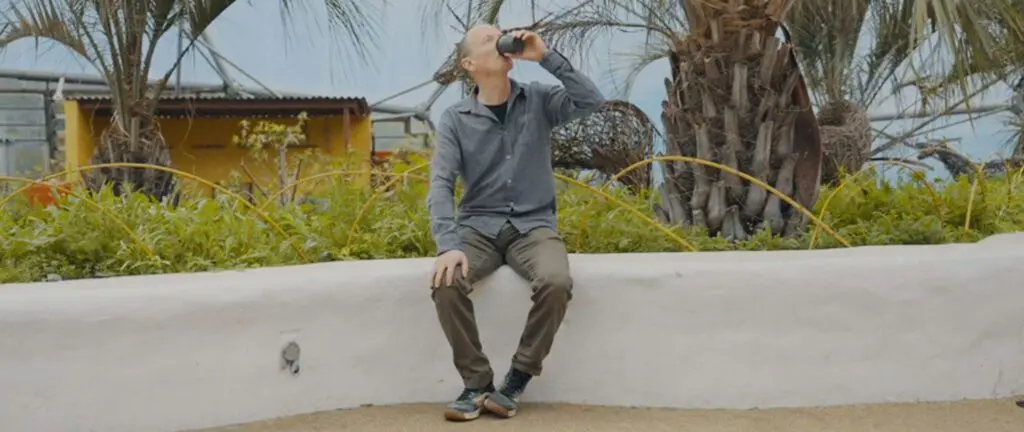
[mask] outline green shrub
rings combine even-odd
[[[423,257],[435,255],[425,203],[426,185],[422,180],[404,179],[369,203],[353,229],[353,224],[374,192],[340,177],[324,181],[329,183],[316,198],[285,205],[273,201],[264,208],[272,223],[230,196],[186,199],[174,206],[152,201],[136,193],[119,197],[106,190],[90,197],[105,211],[101,212],[85,201],[71,196],[58,207],[38,208],[19,197],[12,200],[0,215],[0,282],[38,281],[54,275],[64,279],[126,275],[250,268],[333,260]],[[892,185],[881,183],[875,175],[853,177],[832,197],[833,190],[823,190],[816,215],[831,196],[824,221],[854,245],[925,244],[974,241],[995,233],[1021,230],[1024,225],[1024,192],[1014,179],[996,178],[979,181],[973,195],[970,181],[929,184],[920,178]],[[569,185],[559,193],[560,227],[571,253],[666,252],[684,250],[677,241],[626,209],[584,189]],[[671,229],[701,251],[798,249],[810,247],[811,233],[791,240],[764,235],[736,244],[676,227]],[[611,196],[653,218],[650,193],[631,195],[621,190],[610,190]],[[816,248],[842,247],[840,243],[823,231],[817,235]],[[971,224],[964,228],[970,206]],[[396,169],[407,170],[409,165],[400,163]],[[130,236],[118,220],[132,232]]]

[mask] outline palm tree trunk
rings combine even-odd
[[[129,163],[154,165],[169,167],[171,163],[169,150],[155,119],[149,112],[145,114],[138,112],[125,120],[116,110],[109,127],[102,132],[99,149],[91,160],[95,164]],[[158,200],[175,197],[177,190],[175,176],[165,171],[139,168],[121,167],[108,167],[84,173],[84,177],[90,189],[97,190],[109,184],[115,194],[122,194],[130,190],[144,194]],[[146,103],[153,104],[157,102],[151,100]]]
[[[822,154],[820,134],[791,44],[774,37],[779,27],[777,22],[791,6],[793,0],[705,0],[701,2],[688,2],[688,17],[694,30],[688,38],[680,42],[671,56],[673,80],[666,82],[668,100],[664,102],[663,122],[668,136],[668,152],[672,154],[691,156],[719,163],[749,174],[792,198],[805,207],[813,207],[818,197]],[[666,208],[676,223],[706,228],[710,235],[719,234],[731,240],[743,240],[762,229],[770,229],[773,234],[792,235],[802,232],[807,223],[806,218],[775,195],[734,175],[701,165],[674,163],[666,168]]]

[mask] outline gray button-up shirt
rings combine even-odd
[[[471,95],[450,107],[442,115],[437,129],[427,204],[431,217],[431,227],[439,253],[461,248],[458,232],[460,227],[469,227],[494,238],[506,222],[512,223],[515,228],[524,233],[538,227],[557,229],[555,186],[551,161],[552,153],[550,135],[554,127],[596,111],[603,105],[604,97],[594,83],[571,65],[564,56],[552,50],[538,63],[562,82],[561,86],[533,82],[523,85],[512,80],[512,92],[507,103],[507,115],[504,123],[500,122],[490,110]],[[456,220],[454,199],[455,181],[460,177],[464,180],[465,189]]]

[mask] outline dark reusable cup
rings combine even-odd
[[[525,42],[521,39],[516,37],[511,34],[503,34],[497,41],[497,52],[503,56],[511,54],[519,54],[523,52],[525,48]]]

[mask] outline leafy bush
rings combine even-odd
[[[37,207],[17,196],[0,215],[0,282],[37,281],[56,276],[65,279],[122,275],[235,269],[334,260],[418,257],[435,255],[425,203],[426,183],[411,176],[393,181],[387,189],[370,189],[341,176],[326,179],[315,198],[281,205],[278,200],[257,201],[255,206],[263,206],[267,220],[238,200],[223,194],[213,198],[195,197],[173,204],[155,202],[137,193],[117,197],[107,189],[89,197],[95,204],[72,195],[63,199],[59,207]],[[920,177],[894,185],[881,183],[876,175],[870,173],[850,178],[837,191],[823,190],[816,214],[828,203],[823,220],[854,245],[925,244],[975,241],[990,234],[1024,229],[1024,197],[1019,176],[985,179],[974,185],[965,180],[949,183],[929,183]],[[605,191],[626,207],[579,187],[568,185],[559,192],[560,228],[572,253],[661,252],[686,250],[678,242],[626,208],[631,208],[653,218],[649,191],[636,196],[618,188]],[[668,228],[701,251],[798,249],[810,247],[812,233],[791,240],[762,235],[738,244],[677,227]],[[821,231],[817,236],[815,248],[842,247],[840,242]],[[400,174],[421,161],[411,161],[390,164]],[[81,198],[87,192],[75,189]]]

